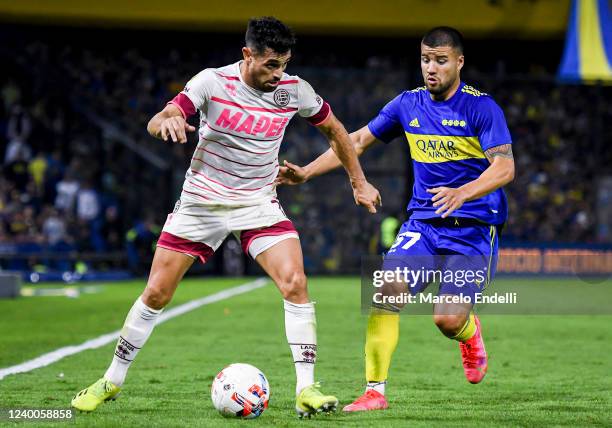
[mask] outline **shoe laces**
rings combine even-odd
[[[356,404],[365,402],[370,399],[378,398],[379,393],[376,391],[372,389],[368,389],[364,394],[356,399],[354,403]]]
[[[316,395],[323,395],[320,390],[320,386],[321,388],[320,382],[317,381],[308,387],[310,393]]]
[[[463,352],[462,353],[464,363],[466,363],[470,366],[478,366],[481,360],[481,356],[476,353],[470,339],[466,342],[460,342],[460,346]]]
[[[92,393],[98,396],[111,392],[113,388],[112,384],[108,381],[104,380],[101,382],[96,383],[92,389]]]

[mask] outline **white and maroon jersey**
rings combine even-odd
[[[297,76],[284,75],[274,92],[262,92],[247,85],[242,79],[238,62],[218,69],[205,69],[190,80],[183,91],[170,102],[178,107],[186,118],[200,111],[199,141],[186,174],[181,197],[197,204],[210,205],[243,206],[256,205],[277,197],[274,182],[279,169],[278,153],[288,121],[297,113],[314,125],[324,122],[331,112],[329,105],[318,96],[307,82]]]

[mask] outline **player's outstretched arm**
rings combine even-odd
[[[511,143],[493,147],[485,151],[485,155],[490,163],[489,167],[476,179],[456,189],[445,187],[439,187],[426,190],[434,195],[432,199],[434,207],[439,207],[435,214],[440,214],[444,218],[448,216],[454,211],[462,206],[464,202],[480,198],[511,182],[514,179],[515,169]]]
[[[277,184],[283,184],[294,185],[303,183],[314,177],[324,174],[334,169],[338,168],[343,165],[340,160],[332,148],[331,148],[304,167],[299,166],[286,161],[280,169],[279,175],[277,179]],[[349,134],[356,154],[360,156],[377,140],[366,125],[359,130]]]
[[[171,138],[173,142],[186,143],[187,141],[187,132],[194,132],[196,128],[188,124],[185,120],[179,108],[173,104],[167,104],[164,109],[151,118],[147,126],[147,130],[151,136],[166,141]]]
[[[338,160],[347,171],[354,194],[356,204],[366,207],[371,214],[376,212],[376,205],[381,205],[381,198],[378,190],[367,181],[359,162],[357,154],[350,137],[341,122],[331,113],[327,119],[316,127],[327,137],[332,150]]]

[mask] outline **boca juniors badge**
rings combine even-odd
[[[283,89],[278,89],[274,94],[274,100],[276,104],[282,107],[284,107],[288,105],[290,101],[290,96],[287,90]]]

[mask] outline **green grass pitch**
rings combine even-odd
[[[439,334],[430,316],[402,316],[400,342],[394,357],[387,391],[390,407],[388,411],[345,415],[340,412],[303,421],[296,420],[294,409],[294,370],[284,333],[283,303],[273,285],[200,308],[158,326],[131,368],[120,399],[105,404],[92,414],[77,414],[74,425],[91,427],[132,426],[160,427],[257,425],[266,426],[500,426],[612,426],[612,316],[548,316],[482,315],[483,332],[490,358],[488,376],[481,385],[469,385],[464,378],[457,344]],[[120,328],[125,315],[144,285],[143,280],[103,285],[101,292],[72,299],[64,297],[34,297],[0,301],[0,368],[14,365],[66,345],[73,345]],[[310,297],[317,302],[319,356],[316,375],[325,392],[337,395],[344,406],[363,391],[363,349],[366,318],[360,311],[359,279],[350,277],[309,279]],[[0,379],[0,408],[67,408],[74,393],[102,376],[112,356],[114,343],[104,347],[68,357],[47,367]],[[221,418],[212,407],[209,390],[212,379],[220,369],[231,362],[246,362],[259,367],[268,377],[271,387],[270,408],[258,419],[250,422]],[[172,306],[249,281],[244,279],[187,279],[180,285]],[[497,279],[496,283],[507,281],[531,281],[537,287],[538,280]],[[39,426],[65,426],[65,423],[44,423]],[[563,293],[562,280],[554,293]],[[5,419],[0,425],[15,426]]]

